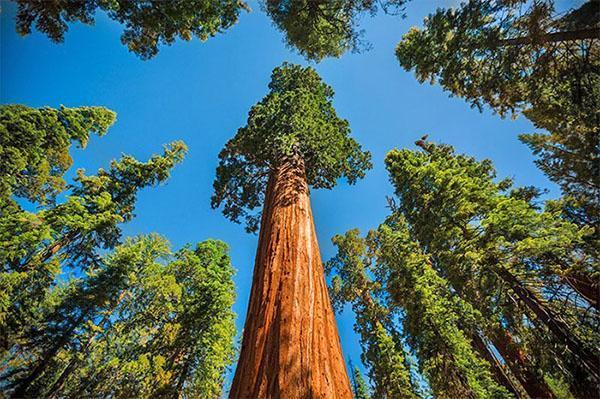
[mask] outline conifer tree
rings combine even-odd
[[[124,25],[125,29],[121,37],[121,42],[143,59],[153,58],[159,52],[159,45],[171,45],[177,38],[189,41],[194,36],[203,41],[229,28],[235,24],[242,9],[250,10],[243,0],[174,0],[166,1],[144,0],[116,0],[112,1],[98,0],[52,2],[31,0],[13,0],[18,6],[16,31],[22,35],[30,34],[33,26],[39,31],[45,34],[54,42],[62,42],[69,23],[76,22],[92,25],[95,21],[95,14],[99,11],[103,11],[112,19]]]
[[[396,14],[401,13],[407,0],[392,0],[376,1],[350,0],[264,0],[264,8],[273,21],[276,27],[285,33],[287,43],[308,59],[319,61],[326,57],[339,57],[348,51],[358,51],[368,46],[362,39],[362,31],[358,29],[358,20],[361,15],[367,14],[374,15],[380,8],[387,13]]]
[[[234,315],[231,310],[234,298],[233,273],[225,243],[211,240],[198,244],[195,248],[187,247],[171,256],[169,244],[161,236],[151,235],[127,240],[101,262],[97,270],[90,271],[63,299],[26,346],[28,351],[20,357],[26,362],[13,359],[14,366],[36,375],[26,387],[17,373],[10,373],[9,378],[16,381],[15,397],[126,397],[220,397],[223,386],[223,373],[233,359]],[[39,352],[44,354],[45,366],[41,371],[34,360]],[[45,350],[49,345],[53,352]]]
[[[536,163],[549,178],[560,186],[565,196],[561,206],[566,217],[581,226],[592,226],[595,230],[580,247],[599,260],[600,212],[598,198],[600,194],[600,111],[600,72],[600,54],[598,30],[600,26],[600,1],[590,0],[565,12],[557,10],[554,0],[532,1],[495,1],[471,0],[454,9],[440,10],[426,18],[424,29],[412,28],[398,45],[396,53],[401,65],[407,70],[414,70],[419,81],[439,81],[442,87],[480,109],[487,105],[502,115],[522,113],[536,126],[537,132],[519,136],[537,157]]]
[[[597,266],[577,248],[590,232],[591,228],[581,228],[563,219],[559,208],[551,200],[542,211],[531,200],[531,190],[509,190],[511,182],[507,180],[494,182],[495,173],[489,161],[478,162],[471,157],[454,154],[451,147],[419,142],[424,151],[395,150],[387,154],[386,163],[399,200],[396,212],[405,217],[412,234],[431,256],[433,266],[448,279],[453,291],[476,307],[486,322],[480,324],[530,396],[553,397],[542,373],[529,362],[514,353],[523,349],[511,336],[511,332],[517,334],[521,343],[531,340],[528,348],[545,348],[546,354],[536,360],[549,376],[558,373],[569,381],[574,392],[583,397],[591,395],[598,381],[597,358],[597,318],[580,301],[567,294],[574,291],[593,302],[572,283],[572,273],[593,277],[597,272]]]
[[[116,116],[114,112],[102,107],[87,107],[54,109],[47,107],[37,109],[19,105],[1,105],[0,110],[0,194],[0,212],[4,212],[9,200],[12,196],[43,204],[52,201],[56,195],[65,189],[64,173],[72,166],[72,159],[69,152],[72,142],[77,143],[79,147],[86,148],[90,134],[104,135],[109,127],[114,123]]]
[[[476,354],[467,333],[461,326],[473,324],[477,313],[474,309],[451,293],[447,283],[431,266],[428,256],[422,252],[418,244],[411,238],[403,219],[391,218],[377,230],[370,233],[368,239],[356,240],[356,232],[349,232],[345,238],[352,239],[353,234],[355,244],[349,247],[356,251],[353,257],[361,253],[368,253],[373,259],[367,260],[373,267],[379,283],[388,294],[391,305],[403,311],[403,329],[409,344],[416,352],[421,372],[425,375],[436,398],[510,398],[509,393],[495,382],[490,371],[490,365]],[[348,259],[352,257],[343,256],[338,259]],[[401,394],[395,397],[406,397]]]
[[[263,204],[262,219],[251,294],[239,361],[230,394],[231,398],[270,397],[303,398],[309,396],[351,398],[351,389],[342,354],[332,309],[328,297],[309,201],[309,186],[316,188],[332,188],[339,177],[346,177],[349,183],[354,183],[370,166],[369,154],[362,151],[358,143],[349,136],[348,122],[337,116],[331,102],[333,90],[323,82],[313,69],[285,64],[273,71],[269,94],[250,110],[247,125],[239,129],[235,137],[227,143],[220,155],[220,161],[214,186],[213,207],[223,206],[223,213],[233,221],[247,220],[247,230],[256,231],[260,215],[252,210]]]
[[[369,388],[363,376],[358,367],[353,368],[352,380],[354,399],[371,399],[371,395],[369,393]]]
[[[359,231],[355,229],[348,232],[344,235],[335,236],[332,240],[338,251],[335,257],[326,263],[328,274],[333,274],[330,293],[334,307],[340,311],[345,303],[351,303],[356,319],[354,329],[359,335],[363,351],[361,357],[368,370],[368,374],[373,384],[373,399],[401,398],[408,399],[418,399],[417,389],[412,384],[410,372],[399,334],[393,321],[394,313],[382,302],[380,285],[370,279],[369,274],[373,274],[371,258],[367,252],[366,240],[359,236]]]

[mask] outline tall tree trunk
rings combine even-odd
[[[531,398],[538,399],[554,399],[555,397],[552,392],[543,379],[543,377],[536,374],[532,368],[524,353],[517,347],[510,333],[504,329],[500,329],[491,336],[492,342],[500,354],[512,369],[513,373],[517,378]]]
[[[269,399],[273,398],[296,399],[351,399],[352,394],[333,313],[328,294],[313,221],[304,167],[302,160],[294,159],[285,162],[270,174],[262,218],[251,293],[243,337],[241,353],[230,393],[230,399]]]
[[[74,331],[81,323],[85,317],[85,313],[78,317],[78,319],[74,321],[65,333],[59,338],[57,340],[54,345],[45,352],[27,376],[19,381],[12,395],[15,399],[27,397],[28,391],[37,378],[43,374],[61,348],[68,343]]]
[[[579,361],[574,367],[573,374],[575,379],[585,386],[588,386],[592,392],[596,392],[600,382],[599,371],[600,358],[595,348],[588,348],[574,335],[569,327],[559,315],[557,315],[542,302],[535,293],[528,288],[522,285],[520,281],[506,269],[500,266],[496,268],[496,272],[501,279],[505,281],[517,296],[555,336],[559,341],[565,345],[568,349]],[[587,376],[591,377],[593,381],[587,381]]]
[[[76,356],[73,356],[66,367],[55,382],[53,384],[46,394],[48,398],[55,399],[59,391],[63,386],[67,379],[74,370],[78,363]],[[116,301],[110,309],[108,313],[106,313],[101,321],[98,325],[101,329],[105,329],[105,325],[110,319],[115,310],[120,304],[129,291],[124,289],[119,295]],[[100,333],[100,331],[97,331],[89,337],[85,344],[79,351],[86,354]]]
[[[479,353],[492,367],[492,372],[496,381],[503,386],[517,399],[526,399],[517,385],[513,381],[508,374],[507,371],[500,361],[490,349],[482,337],[477,333],[475,333],[471,336],[474,347]],[[534,399],[538,398],[532,397]]]

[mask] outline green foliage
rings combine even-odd
[[[594,259],[579,250],[579,246],[592,232],[589,227],[579,227],[563,218],[561,207],[551,200],[542,211],[534,202],[535,190],[517,190],[507,193],[510,183],[506,180],[495,182],[495,172],[489,160],[479,162],[470,157],[455,154],[450,146],[428,144],[421,144],[425,151],[393,150],[386,156],[386,164],[400,201],[395,210],[408,224],[410,233],[431,256],[432,264],[449,282],[453,290],[483,314],[483,318],[474,322],[485,331],[505,328],[519,336],[521,350],[528,350],[546,373],[563,375],[575,390],[581,384],[575,381],[579,377],[589,385],[591,376],[578,376],[573,367],[585,353],[558,354],[566,337],[549,334],[544,322],[539,321],[530,306],[514,298],[515,286],[501,278],[501,270],[509,270],[522,287],[527,285],[531,298],[546,298],[545,311],[553,321],[569,325],[570,329],[568,338],[576,340],[591,353],[598,343],[597,321],[593,311],[575,293],[583,295],[582,282],[596,287],[598,276],[598,267]]]
[[[493,381],[488,364],[476,355],[466,334],[459,326],[475,318],[475,311],[451,293],[445,280],[437,274],[431,266],[427,255],[422,252],[417,242],[412,239],[405,223],[401,220],[390,219],[376,231],[371,232],[366,239],[359,239],[355,231],[347,233],[345,239],[351,241],[351,245],[346,245],[341,237],[336,238],[340,250],[336,262],[364,257],[360,254],[368,254],[362,263],[371,265],[378,284],[386,291],[389,309],[403,312],[403,333],[408,337],[408,343],[416,352],[422,373],[426,376],[435,395],[439,398],[508,398],[508,393]],[[388,365],[390,373],[383,373],[374,376],[375,383],[384,385],[395,378],[394,364],[397,372],[401,371],[405,386],[409,387],[408,372],[396,365],[406,362],[397,349],[397,345],[385,331],[381,323],[375,327],[375,336],[378,340],[379,355],[374,366]],[[410,389],[406,391],[391,390],[379,397],[419,397]],[[374,323],[376,319],[362,318],[362,314],[357,314],[357,324]],[[397,379],[390,387],[399,387]],[[359,251],[352,255],[351,250]]]
[[[368,374],[373,384],[373,399],[382,399],[399,397],[409,399],[418,397],[411,378],[400,336],[394,324],[390,309],[381,300],[380,284],[369,277],[373,270],[374,262],[366,240],[359,235],[359,230],[349,230],[345,235],[337,235],[331,240],[338,249],[337,255],[327,262],[327,270],[330,275],[334,274],[330,288],[330,296],[335,307],[340,312],[345,303],[351,303],[356,317],[354,328],[359,335],[363,351],[361,358],[368,370]]]
[[[245,218],[248,232],[258,229],[259,214],[253,214],[252,210],[260,206],[263,200],[269,173],[284,162],[297,162],[298,157],[304,165],[308,184],[316,188],[333,188],[338,178],[345,177],[351,185],[364,175],[365,171],[371,167],[370,154],[363,151],[357,142],[349,136],[350,130],[348,122],[338,117],[332,104],[333,90],[323,82],[314,69],[285,63],[273,71],[268,95],[251,108],[246,126],[239,129],[234,138],[229,141],[219,155],[220,161],[217,171],[212,200],[213,209],[223,205],[223,214],[236,223]]]
[[[235,295],[232,277],[234,272],[224,243],[212,239],[199,244],[194,249],[187,247],[172,255],[167,241],[159,235],[149,235],[126,240],[80,279],[72,280],[68,288],[57,288],[62,293],[40,324],[31,327],[20,346],[27,349],[22,353],[9,357],[6,380],[17,387],[17,391],[29,396],[92,397],[199,397],[216,398],[221,396],[224,370],[232,363],[234,354],[235,316],[231,310]],[[22,374],[31,375],[32,369],[45,361],[47,366],[22,390],[21,385],[25,379]]]
[[[45,203],[53,200],[56,195],[65,189],[64,173],[72,166],[72,159],[69,153],[71,143],[75,142],[81,147],[85,147],[92,132],[102,137],[115,120],[117,115],[108,109],[100,107],[61,108],[55,109],[47,107],[35,109],[21,105],[1,105],[0,110],[0,190],[2,194],[0,205],[5,206],[5,202],[13,195],[34,202]]]
[[[358,30],[358,18],[365,13],[373,15],[377,12],[378,4],[385,12],[394,13],[401,12],[406,0],[387,0],[378,2],[359,0],[264,0],[264,8],[277,28],[284,32],[289,46],[296,49],[305,57],[311,60],[319,61],[326,57],[339,57],[349,50],[358,51],[365,45],[361,39],[362,31]]]
[[[170,45],[178,38],[188,41],[194,36],[203,41],[229,28],[235,24],[242,9],[250,10],[244,1],[236,0],[172,0],[168,1],[152,0],[98,0],[50,2],[31,0],[13,0],[18,4],[17,23],[17,30],[22,36],[31,33],[32,26],[49,37],[53,42],[62,42],[69,23],[78,22],[91,25],[95,20],[95,13],[99,10],[103,11],[112,19],[124,25],[125,29],[121,37],[122,43],[144,60],[157,56],[159,44]]]
[[[45,197],[53,197],[64,188],[62,176],[71,162],[69,148],[71,140],[86,144],[90,132],[104,133],[116,117],[113,112],[100,108],[85,108],[53,110],[44,108],[37,110],[21,106],[7,106],[2,108],[5,134],[19,138],[6,147],[16,156],[5,160],[8,171],[23,170],[18,178],[9,173],[1,175],[2,182],[14,188],[14,195],[5,199],[0,210],[0,237],[3,243],[0,249],[0,258],[3,268],[0,278],[0,329],[2,337],[2,354],[16,346],[29,329],[43,322],[45,305],[53,296],[52,289],[69,270],[85,272],[97,263],[100,251],[114,247],[120,241],[121,231],[119,225],[132,219],[137,192],[144,187],[158,184],[168,178],[170,169],[182,161],[186,149],[183,143],[177,141],[166,147],[163,155],[155,155],[147,162],[140,162],[129,156],[124,156],[118,161],[113,161],[107,170],[100,169],[96,176],[88,176],[80,169],[63,202],[47,201]],[[21,195],[41,205],[35,213],[24,210],[16,203],[16,195]],[[54,159],[62,159],[60,164]]]
[[[371,399],[371,396],[369,392],[369,388],[363,376],[358,367],[355,367],[352,371],[352,375],[353,389],[354,399]]]
[[[600,233],[600,210],[597,199],[600,188],[600,85],[600,52],[597,32],[600,9],[596,0],[586,2],[579,8],[560,15],[554,10],[554,0],[533,1],[494,1],[470,0],[456,9],[440,10],[426,18],[424,29],[412,28],[398,45],[396,53],[401,65],[408,70],[413,69],[419,81],[437,81],[452,94],[462,97],[480,109],[486,104],[501,114],[522,112],[537,128],[549,131],[520,135],[521,140],[529,146],[537,157],[536,163],[551,180],[560,185],[568,203],[564,210],[567,217],[581,225],[590,225],[596,228],[595,241]]]

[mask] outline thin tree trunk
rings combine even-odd
[[[517,378],[531,398],[536,399],[554,399],[555,397],[541,376],[539,376],[534,372],[525,355],[516,345],[509,332],[502,330],[498,330],[492,336],[492,342],[500,354],[512,369],[513,373]]]
[[[596,309],[600,309],[600,286],[590,278],[590,276],[583,272],[573,272],[563,277],[563,280],[574,290],[579,294],[592,306]]]
[[[549,33],[533,38],[529,36],[520,37],[502,40],[500,42],[501,45],[506,45],[510,46],[519,45],[526,45],[534,43],[542,43],[570,41],[590,39],[599,39],[598,28],[587,28],[589,29],[584,29],[572,31],[568,31]]]
[[[333,313],[328,294],[310,207],[309,192],[302,160],[289,160],[270,173],[263,213],[250,300],[243,337],[241,353],[230,393],[230,399],[306,399],[310,398],[329,399],[351,399],[352,394]]]
[[[597,386],[600,381],[599,372],[600,358],[593,348],[586,348],[578,338],[573,335],[568,325],[539,299],[537,295],[528,288],[523,286],[520,281],[507,270],[502,267],[497,267],[496,272],[509,286],[515,293],[520,300],[534,313],[540,321],[544,323],[560,342],[562,342],[568,349],[580,362],[577,366],[577,370],[573,370],[575,377],[585,384],[585,375],[592,377],[593,381],[588,381],[587,384]]]
[[[480,354],[492,367],[492,371],[496,381],[507,389],[516,399],[527,399],[522,394],[520,389],[515,384],[508,374],[506,369],[492,352],[481,336],[477,332],[471,335],[473,345]],[[537,399],[536,397],[531,399]]]
[[[20,266],[19,271],[23,272],[30,271],[37,262],[33,261],[37,259],[41,263],[45,263],[64,247],[68,245],[76,239],[78,234],[78,233],[73,231],[66,234],[37,254],[32,257]]]
[[[56,398],[57,393],[63,386],[67,379],[74,370],[78,363],[75,355],[70,361],[59,377],[54,383],[46,394],[48,398],[52,399]],[[107,314],[105,314],[98,326],[102,328],[108,322],[114,311],[122,301],[128,292],[128,290],[123,290],[119,295],[116,302],[112,306]],[[93,343],[100,333],[98,330],[93,335],[89,337],[85,345],[81,349],[80,351],[86,354]]]
[[[59,350],[68,342],[74,331],[84,318],[83,314],[79,316],[79,317],[49,350],[44,353],[41,360],[26,377],[19,381],[17,386],[12,395],[13,398],[22,398],[26,397],[27,392],[35,380],[42,375]]]

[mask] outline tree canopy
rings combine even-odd
[[[362,32],[358,27],[358,21],[359,16],[366,13],[373,15],[381,8],[388,13],[400,13],[407,0],[388,0],[382,1],[360,0],[264,0],[264,8],[273,21],[274,25],[285,34],[288,45],[310,60],[319,61],[327,57],[339,57],[348,51],[359,51],[367,46],[362,37]]]
[[[437,81],[448,91],[463,98],[479,109],[487,105],[502,115],[522,112],[540,131],[519,136],[537,156],[536,163],[553,182],[559,184],[567,198],[563,206],[566,216],[581,225],[593,225],[597,230],[593,240],[598,240],[600,232],[600,212],[597,199],[600,192],[600,73],[600,52],[598,34],[600,27],[600,3],[596,0],[587,1],[578,8],[560,12],[556,8],[553,0],[533,1],[493,1],[471,0],[454,9],[440,10],[426,18],[424,29],[412,28],[397,46],[396,53],[401,65],[407,70],[413,70],[420,81]]]
[[[157,55],[160,45],[171,45],[177,38],[189,41],[194,36],[203,41],[229,28],[235,24],[242,9],[250,10],[243,0],[109,0],[61,1],[55,2],[31,0],[13,0],[18,4],[17,31],[22,35],[30,34],[32,26],[49,37],[53,42],[62,42],[70,23],[77,22],[92,25],[95,20],[95,15],[98,10],[104,11],[112,19],[124,25],[125,29],[121,37],[122,43],[143,59],[149,59]]]
[[[344,176],[351,185],[364,175],[365,171],[371,167],[370,154],[362,150],[360,145],[350,136],[349,122],[338,117],[332,103],[333,89],[322,81],[314,69],[285,63],[273,71],[269,86],[270,92],[250,110],[247,125],[239,129],[234,138],[229,141],[219,155],[220,160],[215,181],[212,202],[213,209],[223,205],[223,215],[236,222],[246,219],[248,231],[256,231],[260,215],[251,211],[262,204],[269,173],[283,162],[303,162],[308,184],[313,187],[331,189],[338,179]]]
[[[86,147],[90,134],[104,135],[116,118],[116,113],[101,107],[89,107],[52,109],[48,107],[35,109],[21,105],[1,105],[0,110],[0,190],[3,202],[13,196],[44,204],[65,189],[64,172],[72,166],[72,159],[69,152],[71,144],[75,142],[81,147]]]

